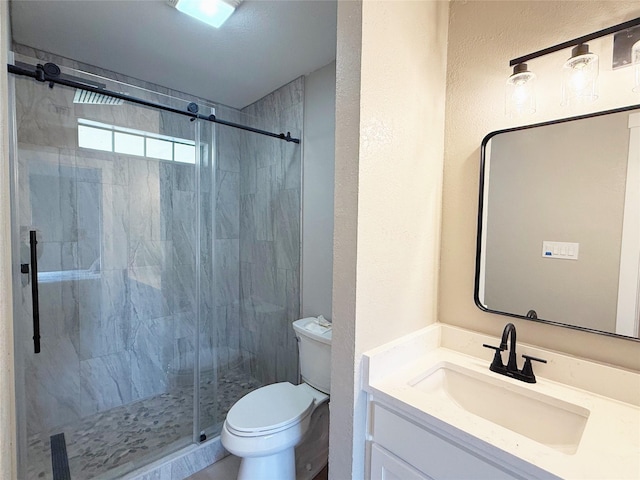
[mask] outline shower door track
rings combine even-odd
[[[45,63],[44,65],[38,64],[32,70],[15,65],[7,64],[8,72],[14,74],[33,78],[39,82],[48,83],[50,88],[53,88],[54,84],[62,85],[116,98],[133,103],[174,113],[190,117],[193,120],[199,119],[259,134],[298,144],[300,143],[300,139],[291,137],[290,132],[278,134],[271,132],[219,119],[213,114],[207,116],[198,113],[198,105],[193,102],[189,103],[186,111],[166,106],[117,92],[112,91],[90,84],[68,79],[62,78],[60,69],[55,63]]]

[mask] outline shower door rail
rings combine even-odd
[[[278,134],[240,124],[219,119],[213,114],[207,116],[198,113],[199,108],[197,104],[193,102],[189,103],[186,111],[151,102],[121,93],[112,91],[79,81],[62,78],[60,69],[55,63],[46,63],[43,65],[39,64],[35,66],[35,70],[31,70],[15,65],[7,64],[8,72],[18,75],[30,77],[40,82],[47,82],[52,89],[54,84],[58,84],[112,97],[133,103],[191,117],[192,121],[198,119],[236,128],[298,144],[300,143],[300,139],[291,137],[290,132]]]

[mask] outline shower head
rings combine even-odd
[[[79,104],[106,105],[121,105],[125,102],[121,99],[117,98],[107,95],[89,91],[81,89],[76,89],[74,98],[72,103]]]
[[[107,95],[86,90],[80,88],[76,88],[73,103],[78,104],[107,105],[121,105],[125,102],[121,99],[120,99]],[[85,78],[76,77],[76,76],[59,72],[60,69],[54,64],[45,64],[45,67],[51,65],[56,68],[58,71],[56,76],[62,79],[68,80],[86,85],[86,86],[99,89],[106,89],[106,84]],[[30,69],[34,67],[22,62],[16,61],[15,65],[24,68]]]

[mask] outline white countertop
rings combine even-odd
[[[522,353],[546,359],[548,364],[533,363],[538,383],[530,384],[490,372],[489,367],[494,351],[482,347],[483,342],[498,346],[500,339],[443,324],[434,324],[426,328],[366,353],[364,357],[364,388],[375,400],[427,424],[436,419],[551,473],[567,479],[640,479],[640,374],[524,344],[517,344],[518,364],[522,367]],[[443,398],[438,400],[411,386],[422,374],[442,362],[459,365],[479,375],[492,375],[519,387],[567,402],[590,411],[577,451],[573,453],[564,453],[464,410],[454,402]]]

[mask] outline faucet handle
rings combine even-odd
[[[490,370],[496,372],[500,371],[504,371],[505,367],[502,361],[501,353],[504,349],[486,344],[483,344],[483,347],[488,348],[495,350],[494,357],[490,366]]]
[[[532,366],[531,361],[535,361],[543,363],[547,363],[546,360],[524,354],[522,356],[525,360],[521,373],[524,381],[528,383],[536,383],[536,379],[533,370]]]
[[[547,363],[547,360],[546,360],[528,355],[524,354],[522,354],[522,357],[526,359],[535,361],[543,363]]]

